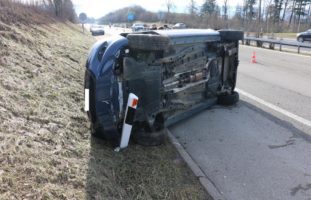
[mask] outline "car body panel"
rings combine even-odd
[[[308,30],[304,32],[298,33],[297,36],[297,40],[302,42],[305,41],[311,41],[311,29]]]
[[[187,28],[186,24],[182,23],[178,23],[176,24],[171,28],[176,29],[186,29]]]
[[[102,25],[91,25],[90,30],[90,31],[92,34],[93,35],[104,35],[105,33],[104,26]]]
[[[105,132],[117,133],[116,123],[119,118],[120,109],[119,88],[119,83],[117,77],[114,73],[114,69],[117,59],[116,55],[123,47],[127,46],[128,42],[126,38],[120,36],[107,41],[100,41],[95,44],[92,48],[87,60],[86,67],[85,87],[88,87],[89,87],[90,91],[92,98],[90,102],[93,102],[94,105],[90,105],[91,109],[88,114],[92,122],[97,124],[105,128],[103,128]],[[102,50],[104,50],[104,54],[99,55]],[[92,82],[92,87],[88,86],[90,86]]]
[[[145,29],[144,24],[136,23],[131,26],[133,27],[131,27],[133,32],[143,31]]]

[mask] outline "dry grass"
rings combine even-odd
[[[83,111],[83,88],[84,66],[88,51],[94,39],[88,35],[83,35],[76,25],[57,23],[42,25],[18,22],[18,25],[12,25],[10,21],[4,21],[0,17],[0,165],[0,199],[208,199],[207,195],[173,148],[169,143],[155,148],[146,148],[132,144],[126,151],[116,154],[106,142],[92,139],[89,133],[89,124]]]
[[[47,24],[51,23],[56,22],[56,20],[52,14],[48,12],[42,10],[35,6],[21,4],[21,3],[14,2],[13,0],[0,0],[0,22],[8,24],[22,25],[41,24]]]
[[[297,35],[297,33],[275,33],[275,36],[279,38],[287,38],[296,39]]]

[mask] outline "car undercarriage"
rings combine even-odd
[[[233,104],[239,99],[234,90],[237,76],[239,40],[243,38],[243,33],[238,31],[189,30],[173,30],[171,31],[157,31],[137,33],[122,34],[121,39],[93,48],[98,60],[96,69],[90,65],[94,64],[92,56],[89,57],[87,65],[86,87],[90,88],[93,100],[90,101],[91,107],[89,113],[95,132],[100,132],[103,136],[112,131],[116,135],[120,134],[125,112],[125,104],[130,93],[136,94],[140,98],[135,117],[133,135],[139,141],[144,141],[149,137],[151,141],[156,141],[152,134],[158,134],[164,127],[176,122],[218,102],[225,104]],[[120,43],[118,47],[113,47],[116,43]],[[89,83],[93,82],[92,88]],[[102,47],[104,52],[100,53]]]

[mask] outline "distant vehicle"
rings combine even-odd
[[[104,35],[105,34],[104,27],[103,25],[92,25],[90,29],[90,33],[91,32],[93,36],[96,35]]]
[[[168,27],[169,26],[165,24],[165,25],[162,26],[157,29],[160,30],[167,30],[172,28]]]
[[[156,24],[152,24],[150,28],[150,30],[157,30],[157,28]]]
[[[135,32],[141,31],[145,29],[144,25],[142,24],[136,24],[136,23],[132,25],[132,31]]]
[[[182,23],[178,23],[176,24],[171,28],[176,29],[183,29],[187,28],[186,24]]]
[[[311,41],[311,29],[308,30],[304,32],[298,33],[297,36],[297,41],[302,42],[307,41]]]

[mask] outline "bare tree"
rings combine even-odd
[[[284,21],[286,14],[289,2],[289,0],[286,0],[284,6],[283,15],[281,21],[284,22]]]
[[[170,12],[174,7],[175,9],[175,5],[173,1],[174,0],[166,0],[166,4],[165,4],[167,9],[167,13],[171,13]]]
[[[271,14],[272,10],[272,6],[273,8],[272,1],[274,0],[265,0],[264,4],[265,12],[266,28],[266,32],[269,32],[269,28],[270,20],[272,13]]]
[[[53,2],[55,10],[55,15],[59,17],[60,17],[61,14],[62,0],[53,0]]]
[[[261,36],[260,35],[260,31],[261,33],[262,31],[261,28],[262,30],[261,24],[261,20],[262,16],[261,18],[262,12],[262,0],[259,0],[258,14],[258,18],[257,33],[257,37]]]
[[[190,0],[188,8],[189,10],[189,12],[192,16],[196,14],[198,9],[197,8],[195,0]]]
[[[292,20],[294,16],[295,9],[296,5],[297,2],[294,0],[292,6],[290,18],[289,22],[288,27],[290,27],[293,20]]]
[[[227,29],[228,27],[228,0],[224,0],[224,18],[226,26]]]

